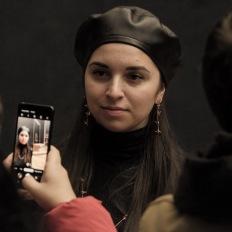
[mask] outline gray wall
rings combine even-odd
[[[56,109],[53,139],[54,144],[68,135],[75,119],[83,94],[81,86],[81,71],[76,62],[73,54],[74,38],[78,26],[90,13],[102,12],[114,6],[121,5],[136,5],[148,9],[157,15],[163,23],[167,25],[175,31],[181,39],[183,52],[183,70],[180,74],[170,85],[167,91],[166,102],[170,119],[180,143],[186,150],[201,149],[207,145],[219,128],[217,123],[208,106],[202,89],[200,77],[200,64],[206,38],[210,29],[217,19],[232,8],[232,0],[180,0],[176,1],[170,0],[158,0],[154,1],[148,0],[138,1],[120,0],[114,1],[104,0],[60,0],[34,1],[2,0],[0,14],[1,23],[0,42],[0,76],[1,80],[0,91],[4,109],[3,131],[1,141],[1,148],[3,157],[12,151],[15,126],[16,109],[19,102],[23,101],[53,105]]]

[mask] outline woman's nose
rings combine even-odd
[[[113,79],[108,84],[106,92],[106,96],[112,98],[112,99],[116,99],[124,97],[123,83],[122,82],[120,79],[115,79],[117,78]]]

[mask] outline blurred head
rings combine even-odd
[[[25,126],[23,126],[19,128],[18,131],[18,140],[20,144],[25,145],[28,143],[30,134],[30,129]]]
[[[232,132],[232,113],[231,109],[232,97],[232,12],[227,15],[215,25],[208,37],[206,44],[205,51],[202,64],[202,72],[203,84],[209,103],[221,126],[228,132]]]

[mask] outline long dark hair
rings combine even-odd
[[[139,163],[132,166],[115,178],[121,181],[115,181],[116,185],[112,185],[111,192],[109,197],[117,208],[122,212],[126,212],[129,216],[125,223],[124,230],[134,232],[138,230],[138,225],[140,217],[150,201],[163,194],[167,193],[171,193],[174,191],[181,164],[182,151],[179,147],[175,140],[167,118],[164,106],[162,108],[162,112],[160,116],[160,130],[163,132],[159,135],[155,134],[156,126],[154,122],[156,119],[156,104],[150,114],[146,134],[146,145]],[[84,124],[86,108],[85,106],[85,102],[83,102],[80,113],[63,153],[63,164],[68,171],[73,188],[77,195],[80,196],[81,184],[80,178],[85,177],[85,187],[87,190],[91,180],[93,167],[92,154],[90,140],[92,127],[91,126],[92,120],[90,119],[88,128]],[[130,203],[128,206],[128,199]],[[128,196],[128,190],[130,193]]]

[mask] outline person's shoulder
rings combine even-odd
[[[166,223],[170,220],[172,221],[177,218],[179,213],[176,208],[174,204],[174,198],[172,194],[168,194],[160,197],[151,202],[145,211],[141,219],[140,224],[139,230],[140,232],[144,231],[149,232],[155,231],[160,232],[164,230],[165,228],[163,227],[169,228],[169,223]]]
[[[174,204],[174,197],[172,194],[168,194],[159,197],[150,203],[144,214],[144,218],[149,220],[152,219],[151,221],[156,220],[162,218],[163,215],[171,214],[175,213],[176,215],[177,211]]]
[[[142,216],[139,227],[139,232],[171,232],[169,231],[176,232],[184,231],[187,232],[203,232],[207,231],[216,232],[232,232],[232,223],[222,223],[211,221],[205,220],[200,217],[196,216],[192,216],[188,214],[181,213],[178,209],[175,204],[175,199],[173,195],[169,194],[170,195],[165,195],[158,198],[151,202],[147,208]]]
[[[147,209],[146,210],[147,213],[153,213],[153,211],[157,211],[157,209],[161,210],[159,209],[165,210],[163,209],[168,208],[174,204],[174,196],[171,194],[167,194],[162,196],[161,196],[157,198],[150,203],[149,204]]]

